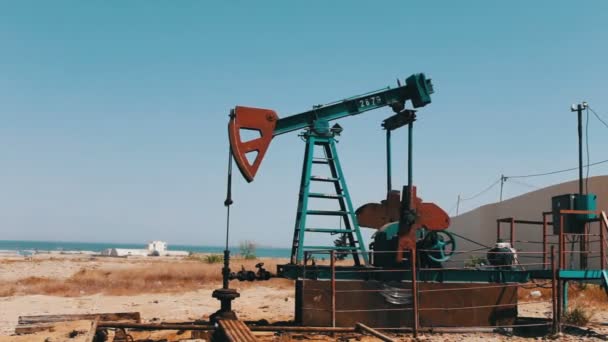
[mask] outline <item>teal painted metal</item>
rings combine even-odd
[[[525,283],[535,279],[552,279],[552,270],[493,270],[461,269],[439,269],[427,270],[421,269],[418,274],[420,281],[453,282],[478,282],[501,283]],[[369,267],[337,267],[336,278],[347,280],[381,280],[385,281],[396,280],[411,280],[411,272],[407,269],[400,270],[395,268]],[[285,264],[276,266],[279,275],[291,279],[305,276],[309,279],[331,279],[331,269],[327,266],[307,266],[305,273],[302,265]],[[563,270],[558,273],[558,279],[562,280],[591,281],[601,281],[608,285],[608,270]],[[309,253],[328,256],[328,247],[318,251]]]
[[[407,180],[407,210],[412,210],[412,203],[410,202],[412,199],[413,174],[413,121],[408,126],[408,156],[407,165],[408,169]]]
[[[328,254],[327,251],[336,250],[336,251],[341,250],[341,251],[357,249],[357,247],[345,246],[304,246],[304,250],[308,251],[311,254],[315,254],[313,250],[321,250],[324,252],[321,254]]]
[[[602,270],[597,269],[595,270],[560,270],[558,274],[559,279],[572,280],[601,280],[605,271],[606,270]]]
[[[417,281],[439,282],[482,283],[528,283],[532,278],[530,273],[526,271],[475,270],[454,270],[446,269],[444,270],[418,270],[417,277]],[[336,279],[343,280],[367,280],[390,281],[406,281],[411,280],[411,270],[407,269],[399,270],[374,267],[336,267]],[[329,266],[308,266],[305,271],[302,265],[285,264],[278,266],[278,274],[283,277],[290,279],[296,279],[305,277],[308,279],[331,279],[331,270]],[[323,251],[319,255],[328,256],[327,252]]]
[[[349,192],[344,174],[341,167],[336,147],[335,141],[332,137],[329,146],[325,146],[326,152],[331,152],[334,163],[330,165],[330,169],[333,176],[340,178],[340,184],[335,187],[337,193],[340,193],[340,189],[344,200],[340,202],[340,206],[343,211],[347,209],[350,220],[352,227],[348,227],[353,230],[356,236],[356,243],[352,236],[349,240],[351,247],[358,247],[359,254],[364,260],[365,264],[369,263],[368,258],[358,222]],[[348,219],[344,220],[348,222]]]
[[[441,263],[446,262],[450,259],[453,254],[457,249],[456,240],[455,236],[446,230],[443,231],[431,231],[426,233],[435,235],[431,235],[431,239],[435,243],[428,247],[423,248],[437,251],[428,253],[428,257],[433,261]],[[447,249],[450,252],[446,252]]]
[[[456,239],[454,235],[447,230],[441,231],[430,231],[424,228],[421,228],[416,231],[417,240],[423,240],[435,242],[433,243],[424,244],[417,247],[423,249],[431,260],[442,263],[448,261],[452,254],[457,248]],[[399,231],[399,222],[394,222],[377,231],[374,236],[374,245],[376,250],[384,251],[391,250],[395,244]],[[381,255],[376,255],[376,257],[384,257]],[[433,250],[435,252],[429,252],[429,250]],[[432,234],[431,237],[427,235]],[[449,252],[445,253],[447,249]],[[385,266],[387,264],[380,264]]]
[[[603,270],[602,273],[603,286],[606,293],[608,296],[608,272],[607,270]]]
[[[595,211],[597,207],[597,196],[591,193],[589,194],[565,194],[552,197],[553,224],[554,234],[559,234],[561,222],[560,216],[563,216],[564,225],[563,229],[564,233],[583,233],[586,224],[591,220],[597,219],[597,215],[593,213],[585,214],[560,214],[560,210],[576,210]]]
[[[568,312],[568,298],[569,286],[569,282],[564,280],[563,285],[562,304],[562,312]]]
[[[302,263],[304,256],[304,251],[302,247],[304,242],[306,223],[306,213],[308,206],[308,202],[310,190],[310,181],[315,142],[314,138],[309,137],[306,141],[305,155],[302,170],[301,180],[294,232],[294,240],[292,244],[291,263]]]
[[[430,95],[434,92],[431,80],[426,78],[423,73],[410,75],[406,80],[406,85],[368,93],[321,106],[315,106],[312,110],[286,117],[278,120],[273,133],[274,136],[306,128],[311,127],[318,121],[329,121],[338,119],[344,117],[358,114],[386,106],[390,106],[397,110],[403,110],[406,100],[411,100],[414,107],[419,108],[431,103]]]
[[[304,253],[309,250],[324,250],[351,251],[353,259],[356,265],[361,265],[361,258],[364,264],[368,264],[368,258],[363,241],[344,175],[340,163],[335,143],[334,135],[340,133],[330,128],[327,121],[317,120],[312,127],[302,134],[306,142],[306,147],[303,164],[295,226],[290,263],[300,265],[304,262]],[[340,247],[330,246],[305,246],[306,232],[337,234],[346,234],[349,245]],[[339,216],[344,223],[344,228],[319,228],[307,227],[307,215],[328,216]],[[309,198],[316,198],[333,199],[338,201],[339,210],[321,210],[309,209]],[[311,192],[311,182],[327,182],[334,185],[335,194],[324,194],[316,192]],[[330,177],[321,177],[312,175],[312,164],[327,164],[330,171]],[[321,147],[325,155],[323,159],[314,158],[315,147]]]
[[[580,210],[595,211],[597,208],[597,195],[590,193],[589,194],[579,195],[581,194],[576,195],[574,201],[574,210]],[[576,219],[586,222],[586,221],[596,219],[598,215],[592,214],[583,214],[579,215],[576,215]]]
[[[386,133],[386,160],[387,166],[386,164],[387,172],[387,195],[392,189],[392,169],[391,148],[391,130],[387,128]]]

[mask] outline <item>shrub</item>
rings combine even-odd
[[[586,326],[589,322],[591,318],[591,314],[587,312],[585,308],[578,306],[562,315],[564,323],[573,325],[578,326]]]
[[[203,259],[206,263],[211,264],[219,263],[223,262],[223,256],[219,254],[211,254],[209,255],[205,255]]]
[[[473,256],[466,261],[464,266],[467,267],[476,267],[480,265],[484,265],[488,263],[484,257]]]
[[[347,247],[348,245],[347,234],[343,232],[338,239],[334,240],[334,245],[337,247]],[[336,260],[345,260],[348,254],[344,253],[336,253],[336,257],[335,255]]]
[[[248,260],[255,259],[256,259],[255,250],[256,252],[256,245],[253,241],[246,240],[239,243],[240,254],[243,258]]]

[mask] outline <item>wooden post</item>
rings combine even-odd
[[[331,272],[331,311],[332,327],[336,327],[336,285],[335,262],[336,258],[335,251],[336,250],[331,250],[330,258],[331,258],[330,264]]]
[[[416,338],[417,336],[419,323],[418,300],[417,274],[417,272],[416,249],[411,249],[410,252],[412,289],[413,316],[413,320],[412,327],[413,337]]]

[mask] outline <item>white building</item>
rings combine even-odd
[[[148,254],[151,255],[161,256],[166,254],[167,250],[167,243],[164,241],[152,241],[148,243]]]
[[[117,257],[134,256],[148,256],[148,251],[144,249],[133,249],[113,248],[108,248],[110,249],[103,250],[100,255]]]
[[[106,256],[120,257],[131,256],[166,256],[181,257],[188,256],[190,252],[184,251],[168,251],[167,244],[165,241],[152,241],[148,243],[147,249],[133,249],[111,248],[106,249],[101,252],[101,255]]]

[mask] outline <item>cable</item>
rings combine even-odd
[[[602,124],[608,128],[608,123],[601,118],[599,114],[597,114],[591,107],[590,109],[588,105],[586,109],[591,110],[591,111]]]
[[[476,198],[480,196],[490,190],[495,186],[502,180],[500,178],[486,188],[478,193],[472,196],[467,198],[462,198],[461,196],[460,200],[461,202],[464,201],[468,201]]]
[[[578,167],[574,167],[574,168],[565,169],[554,171],[542,173],[525,175],[509,176],[504,176],[507,178],[525,178],[543,176],[549,175],[566,172],[576,170],[578,169]],[[588,167],[597,165],[602,164],[608,162],[608,158],[604,160],[588,164]]]
[[[491,249],[492,247],[485,245],[470,239],[458,234],[451,231],[450,232],[451,234],[469,242],[473,243],[488,249]]]
[[[516,180],[512,180],[510,181],[516,184],[521,185],[526,187],[535,189],[539,189],[539,187],[522,181]]]
[[[593,166],[603,164],[608,162],[608,159],[603,160],[592,163],[590,163],[590,155],[588,138],[589,124],[589,117],[588,112],[591,111],[594,115],[602,124],[608,128],[608,122],[604,121],[593,109],[587,106],[586,129],[586,153],[587,157],[586,174],[586,185],[585,183],[586,192],[588,192],[588,182],[590,167]],[[502,176],[506,180],[510,178],[515,183],[532,188],[537,188],[539,187],[519,181],[514,181],[513,179],[545,176],[578,170],[577,166],[572,168],[564,169],[540,173],[523,175],[507,176]],[[490,190],[500,182],[502,178],[499,179],[483,190],[470,197],[466,198],[460,197],[460,202],[468,201],[478,197]],[[454,209],[452,208],[449,212],[450,212]]]
[[[458,200],[450,209],[449,211],[448,209],[448,213],[450,216],[455,208],[456,210],[456,208],[458,205]]]

